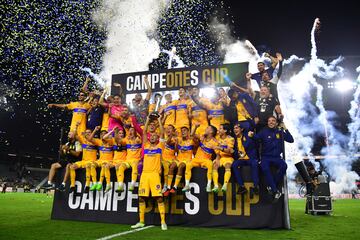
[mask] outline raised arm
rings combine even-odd
[[[200,124],[198,123],[196,123],[194,127],[191,131],[190,136],[194,138],[195,139],[200,139],[198,138],[200,137],[195,134],[197,129],[199,128]]]
[[[146,74],[145,78],[145,82],[147,89],[147,94],[145,100],[149,101],[151,97],[152,90],[148,79],[148,77]]]
[[[102,137],[102,140],[106,140],[105,141],[109,140],[109,137],[112,137],[113,131],[114,133],[117,129],[118,131],[118,127],[116,127],[114,128]]]
[[[283,133],[284,141],[291,143],[295,142],[294,141],[294,138],[293,137],[286,127],[284,123],[285,122],[281,122],[279,125],[279,127],[283,129]]]
[[[162,121],[162,118],[160,117],[156,120],[158,120],[160,131],[160,138],[164,139],[164,131],[165,133]]]
[[[249,90],[239,86],[235,83],[234,82],[230,82],[230,87],[233,87],[237,89],[242,92],[247,93],[249,94]]]
[[[90,135],[88,140],[91,141],[92,141],[97,131],[99,131],[101,127],[100,126],[96,126],[94,130],[92,131],[91,135]]]
[[[54,107],[58,108],[65,109],[67,108],[67,104],[48,104],[48,108],[53,108]]]
[[[252,74],[248,72],[245,76],[247,81],[247,89],[250,96],[251,96],[254,100],[256,95],[252,88],[251,83],[251,78]]]
[[[143,141],[142,142],[144,145],[148,140],[147,135],[148,131],[148,127],[150,120],[149,116],[147,116],[146,122],[144,128],[144,130],[142,136],[143,140],[142,138]]]
[[[283,58],[281,54],[282,53],[276,53],[276,56],[278,60],[279,68],[277,74],[278,79],[280,79],[282,73],[283,63]]]
[[[278,62],[278,59],[272,56],[268,53],[265,53],[265,57],[272,59],[271,60],[271,65],[274,69],[275,68]]]
[[[107,105],[104,101],[105,95],[107,91],[107,87],[105,87],[102,94],[101,95],[99,100],[99,104],[104,107],[107,107]]]
[[[86,77],[85,81],[81,89],[81,91],[85,92],[89,91],[88,90],[87,86],[88,88],[88,82],[89,84],[90,78],[88,77]]]

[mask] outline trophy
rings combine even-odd
[[[163,96],[160,94],[156,94],[155,97],[155,103],[156,105],[154,110],[151,114],[150,112],[149,118],[152,120],[155,120],[159,118],[160,117],[159,110],[161,101]]]

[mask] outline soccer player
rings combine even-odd
[[[210,124],[217,128],[218,130],[220,127],[220,125],[225,123],[224,108],[224,103],[220,101],[220,97],[218,93],[216,92],[214,97],[213,97],[210,102],[208,99],[201,98],[194,96],[192,97],[194,102],[199,106],[205,109],[207,109],[208,119],[210,120]]]
[[[139,162],[141,159],[141,154],[142,144],[141,138],[137,135],[134,127],[130,127],[129,130],[129,134],[124,139],[120,140],[119,138],[118,143],[118,144],[125,145],[126,147],[126,161],[121,163],[118,167],[117,175],[118,181],[118,187],[117,192],[121,192],[124,191],[124,174],[125,170],[131,168],[132,170],[131,179],[131,183],[129,187],[129,191],[133,191],[134,189],[138,174],[138,166]]]
[[[144,76],[144,81],[146,85],[147,89],[147,94],[144,100],[142,96],[139,92],[135,96],[135,97],[132,102],[133,106],[132,110],[140,127],[143,127],[145,123],[149,108],[149,101],[151,97],[152,90],[147,75]]]
[[[253,120],[256,124],[258,120],[258,107],[256,103],[250,95],[246,92],[239,92],[233,89],[228,90],[228,94],[231,100],[229,105],[227,108],[227,112],[231,114],[230,116],[226,116],[230,121],[231,125],[235,125],[236,122],[246,121]],[[235,115],[235,120],[234,117],[234,113]],[[228,110],[231,109],[231,111]]]
[[[186,92],[184,88],[180,88],[178,92],[179,94],[179,99],[175,101],[176,107],[176,121],[175,126],[178,132],[180,132],[182,127],[185,126],[190,129],[190,123],[189,116],[191,109],[191,102],[188,98],[187,100]]]
[[[89,103],[85,101],[86,95],[84,92],[80,92],[77,102],[71,102],[67,104],[48,104],[48,108],[56,107],[62,109],[73,110],[73,114],[70,127],[70,131],[74,131],[76,129],[78,130],[78,134],[79,134],[83,133],[86,129],[86,117],[87,111],[92,107]],[[76,128],[77,122],[80,122],[80,125]]]
[[[164,137],[164,130],[160,118],[158,118],[158,121],[160,129],[160,141],[157,133],[153,133],[148,141],[147,135],[148,131],[149,117],[148,117],[144,128],[145,134],[143,134],[144,154],[143,171],[140,179],[139,190],[139,213],[140,221],[136,224],[130,227],[135,228],[140,228],[145,226],[145,216],[146,200],[150,197],[155,198],[157,202],[161,220],[161,230],[167,230],[167,226],[165,220],[165,206],[162,195],[161,190],[161,181],[160,177],[161,171],[161,158],[164,147],[165,140]]]
[[[220,167],[224,167],[225,169],[224,179],[224,183],[221,189],[225,193],[227,189],[227,185],[230,179],[231,175],[231,166],[234,160],[233,156],[234,150],[234,138],[230,136],[231,128],[232,127],[228,124],[221,124],[219,128],[219,135],[217,139],[219,144],[216,148],[219,152],[220,157],[213,161],[213,176],[214,188],[211,190],[215,193],[218,193],[219,189],[218,182],[218,168]]]
[[[271,190],[274,195],[274,200],[278,200],[282,195],[279,190],[279,186],[281,183],[283,178],[286,173],[287,166],[286,162],[282,158],[284,141],[291,143],[295,142],[294,141],[293,137],[287,129],[284,123],[280,123],[280,129],[278,128],[277,119],[271,115],[268,119],[267,127],[258,133],[254,135],[253,138],[261,143],[261,161],[260,166],[263,173],[264,173],[267,184],[270,186]],[[274,166],[277,168],[277,172],[274,177],[271,172],[270,166]],[[253,135],[253,132],[249,132],[249,136]]]
[[[219,145],[215,138],[217,130],[214,126],[210,125],[206,129],[205,134],[200,137],[198,135],[194,135],[193,139],[200,144],[198,149],[197,149],[195,157],[190,161],[186,163],[185,182],[185,187],[181,190],[184,192],[189,191],[190,187],[189,185],[191,177],[191,171],[193,167],[203,167],[207,168],[207,181],[208,179],[206,190],[207,192],[211,192],[212,174],[212,165],[213,167],[212,158],[213,154],[216,154],[216,161],[219,157],[219,153],[217,149]],[[200,125],[195,125],[195,131],[196,133],[196,128]]]
[[[91,167],[93,172],[93,168],[94,168],[96,172],[96,168],[101,167],[99,181],[90,188],[91,191],[96,190],[100,191],[102,189],[104,177],[105,177],[106,181],[106,187],[105,192],[107,192],[111,190],[111,184],[110,167],[112,166],[113,154],[113,148],[111,143],[109,140],[109,136],[106,137],[108,138],[103,137],[109,133],[103,129],[100,133],[100,139],[90,139],[91,142],[92,140],[97,147],[98,147],[99,153],[99,158],[96,162],[92,163]],[[97,126],[96,129],[100,130],[101,126]]]
[[[170,193],[176,193],[178,188],[178,186],[184,174],[186,167],[186,163],[192,160],[193,153],[194,149],[193,133],[190,136],[189,132],[189,128],[187,126],[183,126],[182,128],[181,126],[181,136],[177,138],[176,142],[177,152],[177,156],[178,166],[177,173],[174,184],[170,191]]]
[[[191,106],[191,111],[189,117],[190,115],[192,127],[193,129],[197,123],[199,126],[196,131],[195,134],[202,135],[206,132],[205,131],[209,124],[208,123],[207,113],[206,109],[202,108],[200,104],[199,106],[196,102],[192,101]],[[194,98],[198,99],[198,102],[208,102],[209,100],[204,98],[200,98],[199,93],[199,88],[197,87],[193,87],[192,90],[191,98],[194,99]]]
[[[176,140],[175,127],[172,125],[168,125],[166,129],[166,134],[167,138],[162,155],[162,165],[164,170],[163,174],[164,178],[164,184],[162,192],[166,198],[170,193],[172,180],[173,180],[174,172],[178,164],[178,162],[176,159],[175,153],[176,149],[175,150]]]
[[[176,121],[176,104],[172,99],[172,95],[169,93],[165,95],[166,104],[164,104],[161,108],[161,112],[163,115],[163,119],[164,123],[163,123],[165,130],[169,124],[170,125],[175,126],[176,124],[175,119]]]
[[[70,131],[68,134],[68,142],[60,147],[60,152],[61,160],[57,162],[52,164],[49,173],[47,186],[43,187],[49,190],[55,188],[55,184],[53,183],[53,179],[57,170],[57,169],[64,168],[66,169],[62,184],[56,188],[60,191],[65,191],[65,185],[70,173],[70,168],[71,164],[78,161],[81,156],[82,150],[82,148],[80,142],[76,140],[75,136],[77,136],[75,132]]]
[[[251,174],[254,186],[250,195],[255,194],[259,194],[259,184],[258,167],[257,146],[255,141],[249,135],[250,124],[246,122],[240,122],[235,124],[234,128],[235,140],[235,149],[234,158],[235,160],[232,165],[233,171],[237,182],[239,186],[237,193],[239,194],[243,194],[247,192],[247,189],[245,188],[243,179],[241,175],[240,167],[245,166],[251,166]]]
[[[97,157],[97,149],[94,143],[89,140],[93,138],[97,130],[95,128],[93,132],[88,128],[82,135],[77,134],[77,138],[82,145],[82,160],[74,163],[70,167],[70,181],[71,179],[70,188],[70,193],[75,191],[75,187],[76,169],[81,168],[86,168],[86,180],[84,193],[88,193],[90,188],[90,183],[91,179],[95,184],[97,175],[96,170],[91,168],[92,163],[96,161]],[[78,122],[75,127],[75,132],[78,132],[77,127],[81,124]]]

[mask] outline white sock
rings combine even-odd
[[[103,185],[101,184],[103,183],[99,182],[96,184],[100,184]]]
[[[185,180],[185,185],[188,186],[189,186],[190,180]]]
[[[135,181],[131,181],[131,184],[134,186],[136,182]]]
[[[122,182],[118,182],[119,187],[123,187],[124,183]]]
[[[48,181],[48,185],[52,185],[52,182],[50,181]]]
[[[212,181],[210,180],[208,180],[207,185],[207,186],[211,186]]]

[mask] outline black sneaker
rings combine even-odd
[[[84,189],[84,193],[89,193],[90,187],[88,186],[87,185]]]
[[[62,184],[60,185],[55,189],[61,192],[64,192],[65,190],[65,185]]]
[[[256,195],[259,195],[259,187],[257,184],[253,189],[253,193]]]
[[[75,192],[75,187],[70,187],[69,193],[71,193]]]
[[[244,194],[248,191],[247,190],[244,186],[239,186],[238,191],[237,189],[237,194]]]
[[[43,188],[47,190],[51,190],[55,189],[55,188],[54,184],[49,184],[47,183],[43,185]]]

